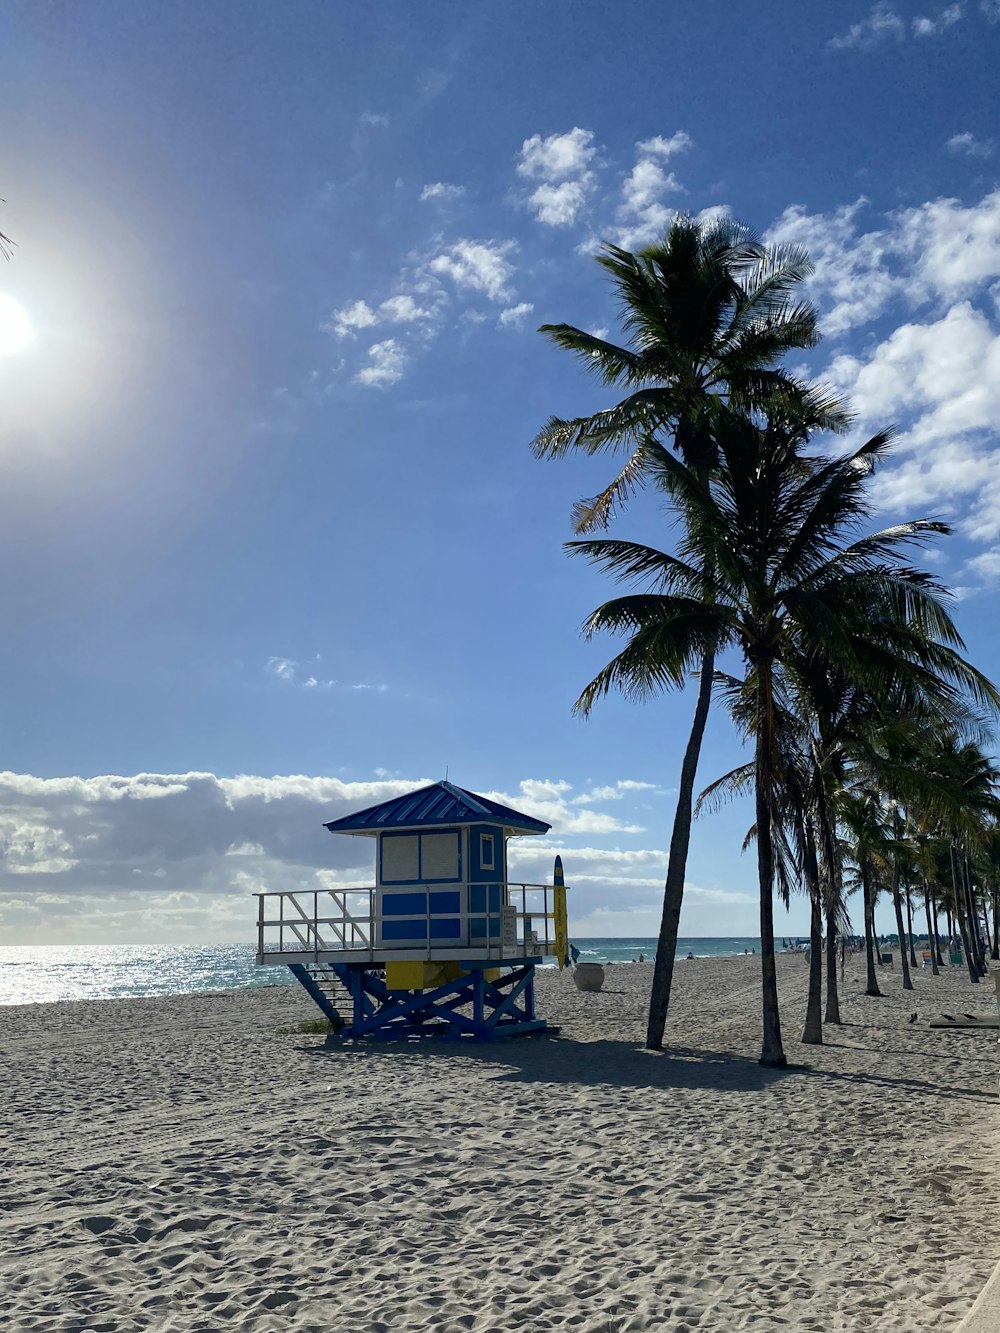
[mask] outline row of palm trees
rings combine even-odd
[[[636,254],[608,245],[599,256],[619,299],[626,340],[622,346],[568,325],[544,325],[542,331],[625,396],[595,415],[549,421],[533,443],[538,456],[624,451],[627,458],[605,490],[574,507],[577,539],[567,545],[632,590],[603,604],[586,620],[585,635],[609,633],[625,641],[576,701],[583,714],[612,689],[639,700],[699,677],[694,717],[681,768],[647,1026],[647,1047],[661,1049],[671,988],[701,744],[713,695],[721,698],[752,751],[752,761],[717,780],[702,796],[702,803],[744,791],[753,793],[762,949],[763,1065],[784,1066],[774,952],[773,902],[802,888],[810,897],[813,947],[804,1040],[822,1040],[822,936],[826,934],[827,1021],[838,1021],[836,942],[849,927],[845,901],[855,881],[862,893],[870,993],[877,993],[874,917],[877,894],[889,891],[900,910],[918,861],[906,851],[906,838],[948,839],[957,864],[950,902],[974,967],[978,929],[972,868],[981,821],[994,817],[996,772],[982,750],[1000,694],[965,658],[942,584],[913,561],[918,550],[947,532],[946,525],[925,518],[867,534],[871,475],[892,445],[884,430],[855,448],[821,449],[813,442],[819,433],[845,434],[851,421],[845,404],[783,368],[784,356],[817,342],[816,310],[797,294],[812,266],[797,247],[767,247],[740,224],[677,218],[660,244]],[[661,496],[673,539],[670,552],[628,540],[595,535],[644,486]],[[984,760],[963,789],[959,770],[975,751]]]

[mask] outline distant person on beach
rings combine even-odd
[[[639,959],[638,958],[639,963],[644,963],[645,961],[644,953],[640,952]]]
[[[693,952],[689,951],[685,958],[688,960],[693,960],[694,956]]]

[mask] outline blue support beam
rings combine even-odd
[[[337,1040],[343,1037],[386,1040],[433,1036],[443,1039],[463,1039],[481,1042],[503,1040],[547,1029],[546,1021],[534,1016],[534,961],[512,969],[495,980],[487,980],[484,969],[490,965],[472,966],[462,976],[430,990],[390,991],[376,971],[357,964],[332,964],[332,968],[354,1001],[351,1021],[340,1030]]]

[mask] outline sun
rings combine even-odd
[[[34,330],[26,310],[13,298],[0,293],[0,355],[16,353],[28,346],[34,337]]]

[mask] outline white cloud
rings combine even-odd
[[[510,283],[513,268],[508,257],[518,249],[515,242],[475,241],[464,239],[456,242],[431,260],[427,268],[437,276],[448,276],[459,288],[483,293],[492,301],[505,301],[511,296]]]
[[[557,844],[547,839],[543,854],[549,859],[557,852],[571,854],[574,866],[585,866],[590,871],[601,873],[614,870],[620,873],[624,869],[647,868],[652,865],[666,865],[666,852],[662,849],[634,849],[583,847],[567,845],[562,839]],[[510,853],[521,861],[538,854],[535,843],[526,840],[511,844]]]
[[[246,941],[254,936],[255,907],[249,896],[256,890],[314,890],[373,882],[373,849],[369,841],[329,835],[322,822],[397,796],[429,781],[391,778],[353,782],[303,775],[218,777],[209,773],[49,778],[0,772],[0,918],[8,943],[23,935],[65,942],[70,937],[178,941],[192,936]],[[563,779],[521,781],[516,794],[486,793],[553,823],[558,836],[514,840],[510,845],[511,879],[537,883],[549,881],[554,853],[561,853],[574,894],[574,930],[586,934],[577,919],[610,903],[627,912],[661,889],[667,854],[659,848],[601,847],[596,838],[612,834],[617,840],[640,829],[598,809],[572,805],[573,785]],[[599,784],[616,793],[645,790],[649,784],[625,780]]]
[[[897,510],[929,505],[937,512],[954,512],[959,501],[967,503],[958,525],[973,540],[989,541],[1000,535],[1000,452],[995,433],[1000,414],[1000,334],[984,313],[965,300],[954,305],[936,322],[903,324],[864,357],[841,356],[834,359],[828,375],[850,395],[863,423],[870,425],[898,419],[904,425],[898,448],[902,462],[876,475],[874,494],[883,505]]]
[[[6,871],[11,875],[58,874],[71,870],[78,865],[78,858],[68,854],[74,850],[60,829],[54,829],[42,823],[26,819],[15,823],[0,816],[0,844]]]
[[[297,666],[296,662],[286,658],[271,656],[266,665],[267,671],[279,679],[289,681],[294,679]]]
[[[657,202],[666,190],[678,191],[682,188],[671,172],[668,176],[652,159],[642,158],[635,165],[622,186],[623,210],[630,214],[641,215]]]
[[[375,326],[378,322],[378,314],[363,300],[357,300],[353,304],[331,314],[329,322],[321,326],[321,330],[341,339],[355,334],[357,330]]]
[[[621,198],[616,214],[619,229],[615,238],[618,245],[626,249],[634,250],[659,240],[675,215],[676,209],[664,203],[664,195],[685,193],[684,188],[673,173],[664,172],[657,158],[667,159],[674,154],[690,147],[692,142],[686,132],[680,130],[668,140],[659,136],[637,143],[638,157],[631,171],[622,183]]]
[[[939,12],[935,18],[925,17],[914,18],[912,26],[914,35],[920,37],[932,36],[938,34],[959,21],[963,18],[964,5],[960,3],[954,3]]]
[[[544,139],[539,133],[523,142],[517,167],[518,174],[526,178],[556,181],[577,176],[586,171],[595,154],[593,131],[576,127],[569,132],[551,135]]]
[[[877,3],[866,18],[851,26],[845,34],[832,38],[828,44],[835,49],[856,49],[867,50],[886,40],[902,40],[906,32],[906,27],[903,21],[887,3]]]
[[[402,378],[408,359],[406,352],[395,339],[391,338],[372,345],[368,350],[369,364],[358,371],[354,378],[355,382],[369,387],[384,388],[395,384]]]
[[[623,799],[629,793],[658,790],[656,784],[633,780],[620,780],[613,786],[598,786],[573,798],[573,804],[590,804],[598,801],[615,800]]]
[[[523,302],[518,305],[502,310],[497,321],[499,327],[522,329],[527,317],[535,308],[532,303]]]
[[[327,691],[338,687],[343,690],[387,693],[391,687],[384,683],[374,684],[369,682],[351,683],[341,682],[336,679],[323,677],[319,672],[323,659],[318,653],[306,665],[295,660],[282,657],[270,657],[265,665],[265,673],[289,685],[313,691]]]
[[[722,203],[705,207],[696,214],[696,221],[703,226],[711,225],[732,218],[732,209],[730,205]]]
[[[986,196],[977,204],[966,206],[954,199],[939,199],[893,215],[899,237],[898,252],[913,263],[913,279],[908,288],[908,296],[914,301],[937,298],[952,300],[971,294],[985,281],[1000,277],[1000,193],[999,189]]]
[[[588,179],[565,181],[558,184],[543,184],[538,186],[529,198],[530,204],[534,207],[537,219],[541,222],[553,226],[572,225],[591,191]]]
[[[637,150],[646,157],[653,157],[658,156],[666,160],[678,153],[689,149],[693,142],[686,131],[679,130],[668,139],[661,136],[655,136],[647,140],[641,141],[636,144]]]
[[[953,135],[947,142],[946,147],[951,153],[982,160],[989,158],[993,150],[993,140],[977,140],[971,132],[967,131]]]
[[[567,798],[567,794],[573,787],[568,783],[529,779],[521,782],[517,793],[513,796],[496,792],[484,793],[492,798],[519,809],[551,824],[554,834],[603,834],[644,832],[642,826],[620,821],[616,817],[593,810],[575,808]]]
[[[886,336],[870,344],[863,352],[835,355],[825,374],[853,403],[862,429],[873,430],[894,422],[900,429],[894,458],[876,474],[873,493],[878,503],[898,518],[920,513],[949,517],[967,538],[992,543],[1000,533],[1000,451],[995,426],[1000,417],[1000,208],[1000,189],[968,205],[954,199],[937,199],[890,214],[869,231],[862,228],[864,199],[825,215],[810,215],[798,207],[787,210],[767,235],[768,241],[796,241],[807,247],[817,265],[810,292],[821,308],[821,328],[836,335],[885,315],[895,305],[910,313]]]
[[[526,200],[539,221],[549,226],[564,226],[572,224],[584,207],[595,186],[591,164],[596,154],[593,132],[576,127],[567,133],[550,135],[546,139],[537,134],[524,141],[518,157],[516,171],[523,179],[539,182]]]
[[[219,778],[203,773],[46,779],[4,772],[0,777],[0,892],[23,892],[29,887],[75,895],[132,891],[149,881],[150,890],[245,894],[263,888],[322,887],[323,875],[347,871],[368,860],[367,851],[347,839],[333,839],[322,826],[323,821],[401,793],[417,784],[403,781],[344,783],[337,779],[299,776]],[[246,925],[238,939],[252,934],[252,906],[246,902]],[[349,882],[367,882],[367,872]]]
[[[890,4],[884,1],[875,5],[867,17],[851,26],[846,33],[832,38],[828,44],[831,48],[869,50],[886,41],[903,41],[907,35],[907,25]],[[910,30],[915,38],[925,38],[938,35],[963,19],[965,8],[964,3],[952,3],[931,16],[917,16],[911,20]],[[990,8],[1000,8],[996,0],[983,0],[980,8],[988,18]]]
[[[980,7],[980,11],[989,22],[993,23],[1000,22],[1000,0],[981,0]]]
[[[466,191],[464,186],[440,182],[424,185],[420,195],[420,201],[425,202],[435,200],[447,201],[456,199],[464,195]]]
[[[656,938],[660,927],[662,881],[650,881],[634,895],[645,900],[634,905],[620,904],[610,907],[594,900],[598,895],[584,891],[571,897],[571,937]],[[727,908],[725,919],[734,936],[744,933],[754,935],[758,928],[755,919],[757,909],[755,895],[733,890],[703,887],[686,881],[684,889],[684,907],[681,920],[681,934],[710,934],[712,927],[718,928],[720,904]]]
[[[433,310],[422,308],[409,294],[399,294],[382,302],[379,307],[379,316],[388,322],[397,323],[408,323],[431,318],[435,314]]]
[[[338,683],[333,679],[321,679],[315,675],[313,666],[302,666],[298,661],[283,657],[271,656],[265,665],[265,672],[276,679],[290,685],[294,685],[310,689],[330,689]],[[322,660],[318,657],[311,660],[317,664]]]
[[[365,111],[359,116],[360,124],[375,128],[388,128],[390,122],[390,118],[387,114]]]
[[[867,201],[863,197],[828,214],[809,214],[800,205],[789,207],[764,237],[769,243],[792,242],[806,246],[817,268],[809,288],[822,309],[821,328],[827,333],[837,334],[878,317],[894,299],[913,307],[929,302],[950,302],[976,293],[984,283],[1000,277],[1000,189],[967,206],[954,199],[938,199],[888,215],[883,226],[864,233],[858,224]]]
[[[359,330],[372,328],[382,324],[413,325],[422,321],[427,327],[441,312],[444,296],[435,282],[431,305],[420,304],[409,292],[401,292],[382,301],[375,310],[364,300],[359,300],[341,310],[333,312],[329,322],[321,326],[322,330],[341,340],[347,337],[355,338]],[[354,376],[354,382],[371,387],[387,387],[399,381],[409,358],[407,350],[397,339],[390,338],[374,344],[367,352],[368,362]],[[415,289],[429,290],[430,284],[410,274]]]
[[[967,568],[986,583],[992,586],[1000,585],[1000,548],[995,548],[970,559],[967,563]]]
[[[858,217],[868,202],[863,197],[828,214],[810,214],[800,205],[790,205],[766,233],[765,240],[770,244],[797,244],[805,247],[816,266],[816,276],[809,286],[822,311],[821,327],[826,334],[837,334],[876,317],[900,290],[902,281],[884,263],[891,242],[883,230],[859,234]]]

